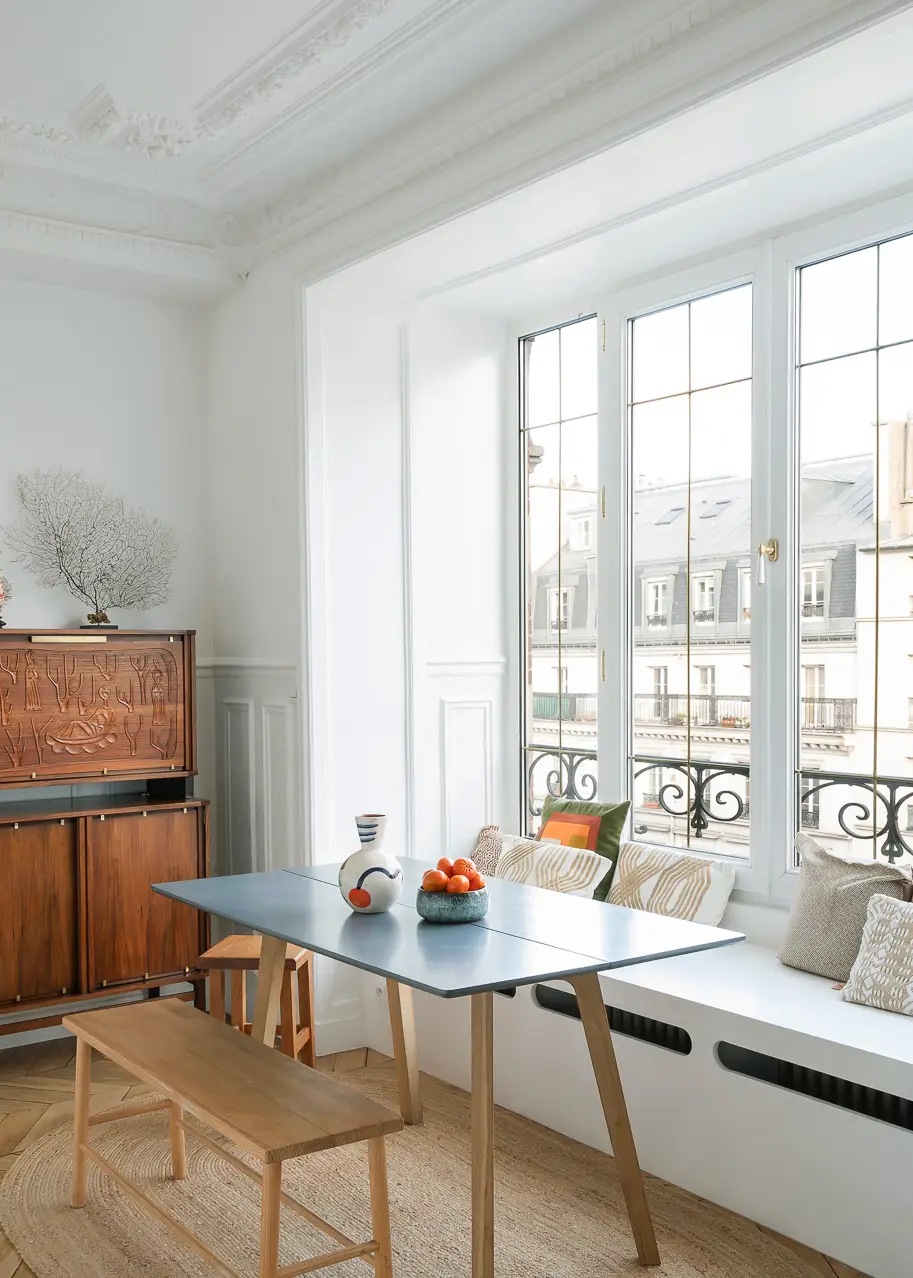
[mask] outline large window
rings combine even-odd
[[[635,595],[645,598],[644,618],[633,617],[633,749],[631,775],[635,825],[641,836],[659,843],[745,857],[748,852],[748,785],[750,754],[750,598],[745,565],[750,565],[752,310],[752,288],[745,285],[634,319],[629,326],[630,374],[628,420],[632,460],[633,515],[631,556]],[[665,673],[663,695],[657,698],[655,672],[660,664]]]
[[[913,626],[909,602],[913,586],[913,498],[910,488],[913,420],[913,236],[906,236],[805,266],[798,273],[797,409],[800,455],[800,738],[797,792],[803,826],[813,822],[819,840],[834,851],[909,860],[912,843],[899,811],[913,790],[913,736],[907,707],[913,688]]]
[[[754,892],[788,897],[796,864],[792,841],[803,828],[836,852],[897,862],[913,857],[913,235],[823,246],[807,228],[760,251],[748,250],[607,300],[604,320],[582,320],[522,339],[525,550],[524,777],[528,827],[534,828],[545,795],[631,801],[630,831],[645,841],[738,860],[738,883]],[[597,614],[597,542],[603,547]]]
[[[526,338],[521,343],[523,406],[521,428],[525,499],[525,574],[524,777],[527,828],[535,830],[546,794],[574,793],[592,799],[596,794],[597,700],[600,680],[596,620],[597,435],[597,320],[587,319]]]

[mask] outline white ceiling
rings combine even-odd
[[[25,257],[25,272],[52,274],[54,258],[87,269],[128,270],[210,291],[236,285],[253,261],[293,243],[309,245],[311,275],[395,241],[613,148],[810,53],[840,44],[909,8],[913,0],[375,0],[157,0],[0,0],[0,270]],[[856,118],[869,87],[871,67],[849,64],[842,79],[797,101],[798,125],[813,132],[835,113]],[[573,185],[569,233],[581,233],[606,211],[602,182],[618,180],[608,168]],[[745,113],[723,130],[720,169],[757,146],[768,120]],[[537,251],[551,218],[531,187],[512,251]],[[695,180],[688,149],[649,156],[656,189]],[[881,78],[885,96],[900,94],[906,76],[890,47],[892,70]]]

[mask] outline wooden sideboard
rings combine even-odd
[[[209,803],[191,793],[196,766],[195,664],[193,631],[27,631],[0,629],[0,1035],[56,1022],[77,1003],[144,988],[155,997],[163,986],[189,980],[197,1003],[203,998],[203,975],[195,961],[209,945],[208,918],[150,891],[153,883],[206,876],[209,864]],[[41,798],[41,787],[77,785],[97,793],[63,798]],[[104,793],[100,782],[131,782],[129,793]],[[35,1009],[34,1019],[4,1016]],[[23,800],[21,791],[35,787],[36,798]]]

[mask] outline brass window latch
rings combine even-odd
[[[779,558],[779,545],[777,539],[769,539],[768,541],[760,543],[757,548],[758,563],[757,572],[757,584],[763,587],[766,583],[766,573],[767,565],[777,562]]]

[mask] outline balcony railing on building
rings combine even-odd
[[[824,602],[804,602],[801,606],[801,614],[803,618],[824,618]]]
[[[712,694],[683,695],[673,694],[636,694],[634,698],[634,721],[636,725],[692,726],[748,729],[751,721],[749,696],[724,696]],[[800,722],[803,731],[854,732],[856,727],[856,698],[801,698]]]
[[[796,825],[855,844],[859,855],[866,855],[865,848],[886,861],[913,860],[913,777],[876,776],[826,771],[799,773],[796,794]],[[707,833],[725,838],[725,828],[735,822],[746,824],[750,811],[748,792],[751,767],[746,763],[639,755],[632,759],[635,813],[661,812],[689,830],[691,839],[703,839]],[[545,797],[592,801],[598,796],[596,749],[561,749],[530,745],[524,748],[528,831],[535,833]],[[826,795],[827,811],[823,811],[822,795]]]
[[[693,609],[692,616],[694,623],[712,623],[715,619],[716,613],[714,608]]]

